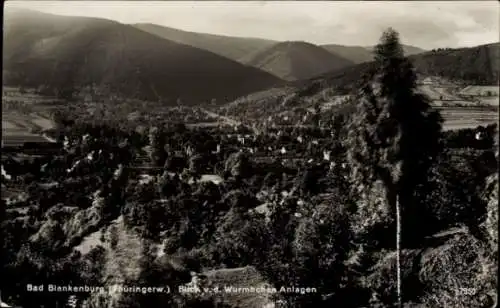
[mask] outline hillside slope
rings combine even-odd
[[[373,61],[373,55],[372,51],[374,46],[365,47],[359,46],[347,46],[335,44],[321,45],[321,46],[333,54],[340,56],[349,60],[357,64],[365,62]],[[427,51],[417,47],[407,45],[402,45],[406,55],[413,55],[425,52]]]
[[[409,45],[406,45],[402,44],[405,55],[409,56],[414,55],[420,54],[426,52],[427,50],[417,47]],[[365,46],[364,48],[370,51],[371,52],[374,50],[375,46]]]
[[[245,38],[216,35],[204,33],[200,33],[185,31],[153,24],[134,24],[133,26],[141,30],[155,35],[168,40],[206,50],[233,60],[238,61],[250,53],[258,52],[276,43],[275,41],[257,38]]]
[[[70,92],[89,85],[105,88],[111,93],[136,98],[174,102],[179,98],[188,103],[198,103],[212,99],[230,100],[241,95],[266,88],[281,82],[278,78],[254,68],[249,67],[207,51],[163,39],[130,26],[107,20],[91,18],[60,16],[30,11],[7,11],[4,20],[3,71],[4,85],[37,87],[44,86],[64,92]]]
[[[470,48],[450,49],[440,49],[413,56],[411,57],[418,70],[423,74],[440,76],[455,80],[462,80],[470,82],[477,85],[497,85],[499,80],[500,54],[500,43],[482,45]]]
[[[133,26],[144,31],[158,36],[165,39],[203,49],[242,63],[249,63],[253,57],[280,42],[271,40],[258,38],[244,38],[193,32],[176,29],[153,24],[143,23],[133,25]],[[372,55],[373,46],[364,47],[362,46],[348,46],[335,44],[319,45],[336,56],[346,59],[356,64],[374,60]],[[403,45],[406,55],[412,55],[426,52],[426,50],[416,47],[408,45]]]
[[[285,86],[258,92],[241,97],[224,107],[222,112],[235,117],[240,117],[244,119],[266,119],[271,115],[275,115],[285,112],[291,112],[295,108],[309,108],[315,103],[338,105],[337,101],[342,101],[346,95],[352,94],[356,90],[363,75],[367,73],[373,68],[374,62],[367,62],[333,71],[311,79],[290,82]],[[446,50],[431,52],[410,56],[414,64],[421,82],[427,76],[440,76],[432,79],[453,81],[453,86],[458,88],[476,84],[498,84],[498,58],[499,44],[493,44],[464,49]],[[435,83],[430,85],[420,85],[419,89],[428,95],[430,89],[434,94],[429,98],[437,100],[442,96],[452,100],[458,97],[442,92],[448,90]],[[468,67],[463,63],[469,63]],[[461,68],[457,72],[457,67]]]
[[[249,56],[243,60],[246,64],[269,72],[283,79],[291,81],[311,78],[332,70],[340,69],[354,64],[354,63],[342,57],[335,55],[316,45],[304,42],[283,42],[274,45],[267,49]]]
[[[426,52],[421,54],[413,55],[409,57],[413,63],[418,74],[425,76],[437,76],[451,80],[476,85],[494,85],[498,84],[499,74],[500,43],[496,43],[468,48],[452,49],[446,49]],[[352,89],[363,74],[369,72],[373,66],[373,62],[366,62],[353,66],[338,70],[333,70],[318,77],[313,79],[295,82],[294,86],[301,88],[319,84],[323,87],[333,87],[344,93],[348,92]]]
[[[360,46],[347,46],[335,44],[321,45],[320,46],[332,53],[343,57],[357,64],[373,60],[373,56],[371,52],[365,48]]]

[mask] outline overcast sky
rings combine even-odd
[[[189,31],[248,37],[258,37],[284,41],[306,41],[317,44],[372,45],[376,43],[383,29],[391,26],[399,32],[403,43],[425,48],[473,46],[499,41],[499,5],[496,0],[490,1],[376,1],[372,2],[352,1],[341,2],[337,1],[321,2],[293,1],[222,1],[218,2],[206,1],[155,2],[145,1],[132,2],[122,1],[7,1],[6,8],[19,7],[63,15],[88,16],[110,19],[125,23],[152,23]]]

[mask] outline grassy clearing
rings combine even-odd
[[[86,236],[78,246],[74,247],[74,249],[79,251],[82,255],[84,255],[88,253],[94,248],[98,246],[102,246],[105,248],[109,248],[106,246],[110,246],[106,243],[101,241],[102,230],[99,230],[95,232],[90,234],[91,235]]]
[[[217,286],[222,289],[225,287],[241,288],[260,287],[268,286],[264,279],[254,267],[246,266],[246,267],[227,269],[212,270],[204,273],[213,286]],[[261,308],[273,302],[270,298],[269,294],[263,293],[241,292],[226,292],[223,299],[233,307]]]
[[[498,123],[499,119],[498,115],[498,111],[490,110],[473,109],[465,108],[455,108],[451,107],[447,108],[445,107],[440,110],[443,117],[445,121],[443,127],[445,130],[449,130],[467,128],[472,128],[476,127],[480,125],[485,126],[494,123]]]

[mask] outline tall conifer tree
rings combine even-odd
[[[405,57],[398,33],[391,28],[383,33],[379,44],[374,49],[375,59],[373,70],[364,79],[357,97],[358,107],[350,122],[348,137],[348,155],[358,193],[370,191],[376,181],[380,181],[385,191],[385,205],[388,212],[395,216],[396,227],[397,271],[397,303],[401,307],[400,247],[412,240],[408,236],[402,237],[401,225],[406,223],[416,205],[414,195],[417,184],[424,181],[431,163],[438,153],[442,119],[439,113],[431,109],[428,98],[416,92],[416,75],[411,62]],[[370,198],[369,193],[365,198]]]

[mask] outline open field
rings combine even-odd
[[[20,146],[27,142],[50,142],[50,140],[40,134],[36,133],[53,127],[53,122],[49,119],[43,118],[38,115],[33,113],[29,114],[23,114],[15,112],[2,112],[2,146]]]
[[[500,99],[497,95],[497,97],[483,97],[479,98],[480,101],[482,105],[500,106]]]
[[[34,142],[41,143],[52,142],[43,136],[32,134],[23,134],[21,135],[7,135],[2,136],[2,146],[12,147],[21,146],[25,143],[28,142]]]
[[[445,121],[444,126],[444,130],[449,130],[467,128],[473,128],[481,125],[485,126],[499,121],[498,111],[499,101],[499,92],[497,86],[477,86],[473,85],[467,86],[460,86],[449,84],[442,80],[438,80],[433,84],[423,84],[418,87],[420,92],[426,95],[432,100],[432,104],[440,110]]]
[[[30,117],[31,123],[39,127],[44,130],[46,130],[54,128],[54,122],[49,118],[44,117],[39,114],[40,113],[34,113],[36,114],[31,114]]]
[[[476,127],[480,125],[484,126],[495,123],[498,123],[499,119],[498,115],[498,111],[492,110],[482,109],[451,107],[444,107],[440,109],[441,113],[445,121],[444,126],[444,130],[449,130],[465,128],[472,128]]]
[[[15,95],[10,95],[12,96],[5,95],[2,97],[2,101],[7,103],[8,102],[14,103],[16,102],[20,102],[32,104],[49,103],[61,102],[61,100],[58,100],[54,98],[41,96],[40,95],[22,94],[19,94]]]
[[[47,103],[52,103],[57,102],[62,103],[63,101],[55,97],[36,94],[34,89],[27,89],[23,91],[16,87],[10,87],[2,86],[2,103],[13,102],[20,102],[32,104]]]
[[[16,123],[6,120],[2,119],[2,131],[5,130],[12,130],[21,129]]]
[[[493,100],[498,99],[499,95],[498,86],[478,86],[472,85],[463,87],[463,86],[448,85],[440,84],[426,84],[424,85],[419,85],[418,90],[422,93],[428,96],[431,100],[456,101],[464,100],[471,101],[481,101],[484,99]]]
[[[458,86],[442,82],[438,84],[422,84],[418,87],[422,93],[430,97],[434,106],[440,108],[445,121],[444,130],[474,127],[498,122],[498,112],[493,110],[473,108],[477,106],[499,106],[498,92],[498,88],[494,86]],[[17,88],[3,88],[3,105],[8,104],[12,107],[2,113],[2,131],[4,136],[11,136],[5,142],[11,144],[19,142],[23,137],[30,141],[39,141],[42,137],[38,137],[30,132],[46,130],[53,128],[54,124],[50,117],[51,110],[56,107],[53,103],[58,102],[55,98],[34,94],[32,89],[22,94]],[[203,109],[200,110],[210,118],[218,117],[220,121],[202,121],[188,124],[187,127],[212,127],[227,124],[234,125],[238,122]],[[322,109],[330,109],[346,100],[346,96],[338,96],[335,100],[323,104]],[[16,110],[17,104],[30,106],[28,111]]]
[[[136,20],[119,18],[114,10],[98,16],[87,11],[82,17],[57,14],[85,9],[71,4],[49,8],[31,3],[13,3],[6,6],[4,21],[3,84],[2,103],[0,242],[0,260],[0,307],[82,307],[293,308],[496,307],[498,283],[495,275],[498,269],[498,133],[500,43],[449,49],[450,44],[491,40],[489,20],[497,15],[489,7],[441,5],[441,12],[414,4],[395,8],[376,4],[377,18],[366,18],[363,2],[358,7],[329,5],[297,8],[259,4],[227,7],[223,15],[176,4],[141,12],[136,6],[120,12]],[[481,19],[461,34],[448,20],[453,16],[462,20]],[[194,13],[198,18],[218,23],[202,25],[203,34],[188,25]],[[44,280],[60,285],[54,293],[39,289]],[[424,17],[420,24],[411,16],[404,21],[403,9]],[[160,15],[169,20],[169,25],[155,25]],[[407,28],[428,29],[425,37]],[[36,287],[35,294],[27,294],[26,282]],[[323,35],[330,29],[340,29],[333,35]],[[437,21],[440,31],[428,28]],[[342,42],[363,44],[346,46]]]
[[[440,86],[442,87],[434,87],[434,90],[441,98],[442,96],[444,100],[460,100],[461,98],[457,94],[453,93],[456,89],[456,87],[446,87]]]
[[[499,121],[498,110],[499,102],[498,87],[494,86],[478,86],[472,85],[464,87],[450,86],[443,86],[440,84],[433,85],[423,85],[418,88],[431,98],[435,107],[439,108],[445,121],[444,126],[444,130],[449,130],[467,128],[472,128],[481,125],[485,126]]]
[[[488,95],[495,96],[499,97],[499,87],[497,86],[468,86],[458,92],[462,95],[483,96]]]
[[[28,89],[22,93],[18,88],[10,87],[3,87],[2,104],[2,145],[12,145],[27,141],[32,142],[46,142],[46,139],[34,132],[39,132],[53,128],[54,124],[50,117],[51,109],[54,109],[53,102],[62,102],[53,97],[39,95],[34,93],[33,89]]]
[[[417,88],[421,93],[426,95],[432,100],[460,100],[461,98],[453,92],[455,92],[456,91],[456,87],[452,86],[444,86],[438,85],[440,86],[428,85],[421,85]]]
[[[491,123],[487,123],[487,124],[474,121],[463,121],[459,120],[457,121],[448,121],[444,124],[443,129],[444,130],[457,130],[461,129],[474,128],[480,125],[484,126],[488,124],[493,124]]]
[[[28,130],[33,129],[42,130],[46,130],[50,129],[54,127],[54,122],[49,118],[42,117],[39,113],[34,113],[24,114],[19,112],[11,111],[6,112],[2,112],[2,130]]]

